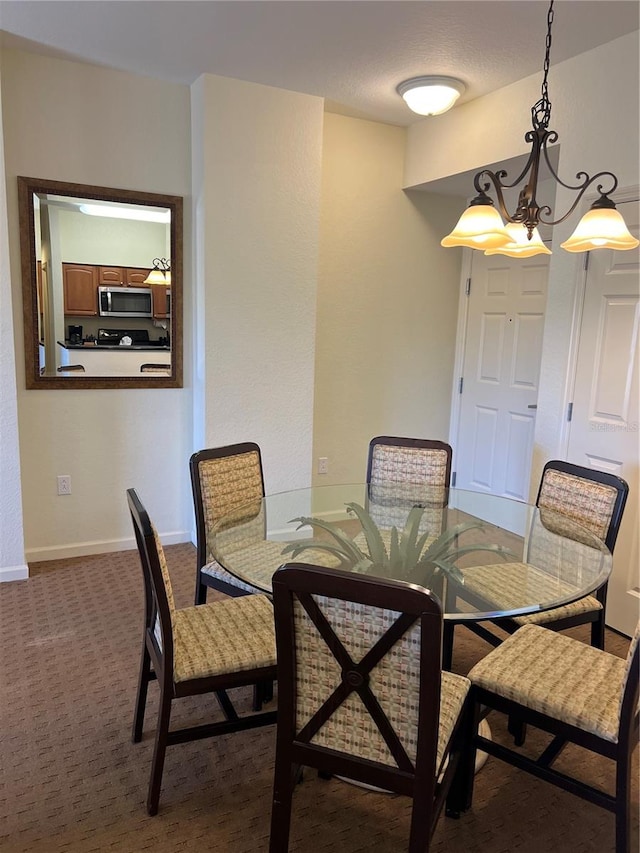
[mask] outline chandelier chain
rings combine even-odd
[[[554,16],[553,6],[555,0],[551,0],[547,17],[547,32],[545,46],[545,55],[543,67],[544,74],[541,89],[541,98],[532,108],[532,121],[534,129],[547,129],[549,124],[551,111],[551,104],[548,94],[548,76],[550,65],[550,52],[552,40],[552,27]]]

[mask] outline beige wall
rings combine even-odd
[[[462,200],[415,192],[406,194],[401,191],[406,133],[402,128],[327,113],[325,117],[322,187],[321,243],[316,354],[314,423],[314,480],[319,483],[356,482],[365,479],[368,442],[376,433],[447,439],[456,326],[460,257],[439,247],[440,237],[454,226]],[[315,475],[318,457],[329,458],[329,475]]]
[[[3,51],[1,57],[4,135],[14,329],[16,344],[17,393],[26,551],[29,559],[108,550],[134,544],[124,495],[127,487],[136,486],[166,541],[187,539],[191,528],[187,466],[191,417],[190,369],[187,365],[185,389],[25,391],[16,177],[19,175],[190,196],[189,88],[167,84],[144,77],[21,52]],[[185,235],[185,288],[190,293],[190,217],[187,203]],[[71,474],[72,495],[59,498],[56,493],[56,475]]]
[[[254,441],[261,445],[266,491],[279,491],[309,485],[313,426],[313,396],[323,105],[321,98],[207,74],[192,86],[194,220],[198,237],[196,244],[196,286],[198,297],[194,353],[198,363],[195,376],[196,446],[216,446],[243,441]]]
[[[2,115],[0,111],[0,581],[26,578],[27,568],[25,562],[21,494],[14,344],[14,333],[12,323],[12,305],[11,278],[8,248],[6,194],[2,134]]]

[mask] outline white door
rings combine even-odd
[[[632,634],[640,614],[639,526],[639,390],[640,378],[638,369],[640,318],[640,250],[624,251],[597,250],[590,253],[579,341],[568,450],[568,459],[579,464],[613,473],[624,478],[629,483],[629,495],[614,554],[614,566],[608,589],[606,620],[608,625],[628,635]],[[640,207],[637,201],[618,204],[630,231],[638,236],[640,217]]]
[[[458,433],[454,451],[455,485],[459,488],[492,493],[524,500],[528,499],[548,276],[548,255],[538,256],[528,259],[512,259],[505,256],[474,253],[468,306],[466,339],[463,363]]]

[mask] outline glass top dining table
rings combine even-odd
[[[277,493],[236,508],[219,518],[208,532],[209,559],[215,560],[234,576],[269,593],[274,572],[284,563],[306,563],[403,581],[433,590],[442,602],[444,620],[471,621],[526,614],[567,604],[593,592],[608,579],[613,558],[602,540],[566,516],[513,499],[457,489],[432,488],[419,484],[359,484],[319,486]]]

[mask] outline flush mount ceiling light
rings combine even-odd
[[[452,107],[460,95],[464,93],[465,87],[462,82],[454,78],[443,76],[419,76],[400,83],[397,87],[397,91],[403,98],[412,111],[421,115],[440,115]]]
[[[519,257],[549,252],[540,239],[536,230],[539,223],[552,226],[563,222],[574,212],[587,189],[601,179],[606,179],[595,186],[599,196],[579,222],[574,232],[560,247],[570,252],[581,252],[599,248],[627,250],[636,248],[640,243],[628,230],[623,218],[609,196],[616,190],[619,182],[613,173],[605,171],[590,176],[582,170],[575,176],[580,183],[573,185],[567,184],[558,177],[550,161],[547,146],[558,141],[558,134],[548,129],[551,111],[547,81],[549,69],[554,0],[551,0],[547,17],[547,33],[541,98],[531,109],[532,129],[525,134],[525,141],[532,146],[526,166],[520,175],[511,183],[504,182],[508,172],[501,170],[495,173],[485,168],[475,175],[474,186],[478,194],[471,202],[452,232],[441,241],[443,247],[462,246]],[[562,186],[577,193],[568,211],[556,219],[549,218],[552,213],[550,206],[539,206],[536,199],[541,156],[555,180]],[[524,179],[526,184],[520,189],[516,210],[511,215],[506,206],[502,190],[517,186]],[[520,237],[514,238],[515,227],[521,228],[530,249],[526,252],[522,247],[523,241]],[[487,194],[493,186],[499,211],[495,208],[493,199]]]
[[[147,209],[130,205],[124,207],[120,207],[113,205],[81,204],[79,210],[84,214],[102,217],[126,219],[140,221],[144,221],[166,223],[170,222],[171,215],[170,211],[160,208],[149,208]]]

